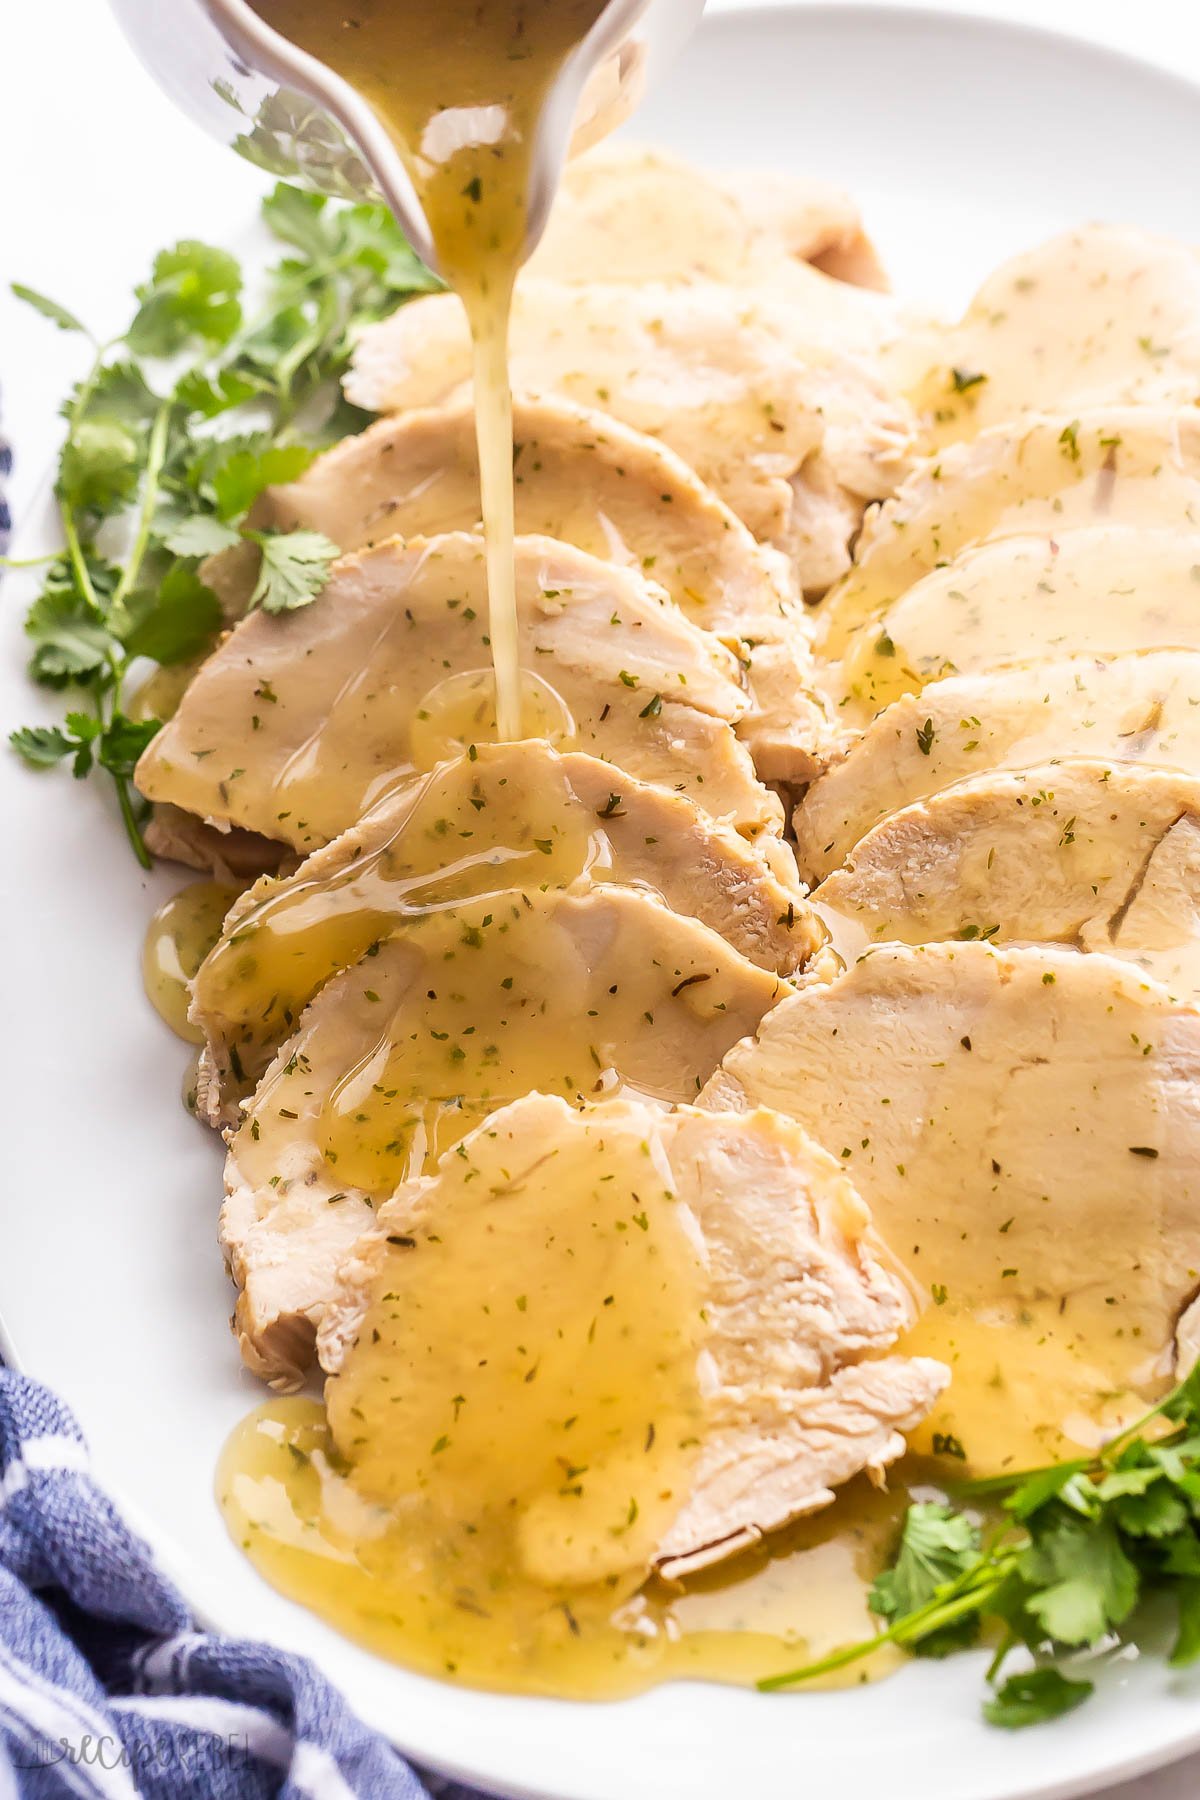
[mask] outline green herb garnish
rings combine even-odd
[[[131,789],[132,768],[161,721],[130,719],[122,701],[131,666],[143,658],[162,665],[186,663],[208,651],[224,621],[220,601],[199,573],[200,560],[244,543],[257,550],[260,565],[249,605],[276,613],[309,604],[323,588],[338,547],[318,532],[254,530],[246,521],[264,488],[300,477],[319,449],[367,424],[367,416],[345,404],[338,385],[357,333],[411,297],[441,285],[413,253],[385,208],[373,205],[337,206],[281,183],[263,202],[263,221],[288,252],[266,275],[262,311],[246,318],[242,267],[228,252],[188,239],[158,254],[148,279],[135,289],[136,312],[123,334],[103,342],[59,303],[17,283],[12,292],[61,330],[86,336],[94,347],[91,367],[63,406],[67,427],[55,482],[65,549],[48,561],[42,587],[26,618],[32,679],[73,696],[62,726],[34,726],[11,733],[12,747],[34,768],[68,761],[76,778],[101,768],[114,782],[127,835],[143,867],[152,861],[142,834],[146,811]]]
[[[1093,1692],[1091,1682],[1067,1677],[1058,1665],[1065,1656],[1109,1644],[1121,1633],[1141,1600],[1158,1591],[1173,1597],[1179,1622],[1170,1664],[1179,1668],[1200,1659],[1200,1369],[1090,1460],[1083,1459],[963,1485],[955,1490],[963,1505],[910,1504],[895,1557],[871,1589],[870,1608],[885,1624],[878,1635],[838,1650],[820,1661],[759,1682],[763,1690],[781,1689],[860,1661],[890,1643],[917,1654],[938,1656],[975,1641],[984,1622],[1000,1629],[999,1645],[987,1674],[994,1691],[983,1708],[989,1722],[1012,1729],[1054,1718],[1082,1703]],[[999,1682],[1006,1658],[1021,1646],[1034,1655],[1036,1665]],[[1000,1522],[986,1527],[972,1501],[999,1508]]]
[[[951,370],[951,380],[954,393],[960,394],[968,392],[972,389],[986,382],[988,378],[985,373],[956,367]]]

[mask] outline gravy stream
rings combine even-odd
[[[441,270],[463,301],[472,334],[482,510],[487,548],[491,646],[495,669],[499,736],[510,741],[522,735],[522,708],[514,583],[513,427],[507,344],[512,291],[525,246],[532,158],[543,105],[560,68],[602,13],[607,0],[506,0],[506,4],[480,4],[480,0],[354,0],[346,9],[323,0],[252,0],[256,11],[274,28],[343,77],[373,107],[403,157],[429,226]]]

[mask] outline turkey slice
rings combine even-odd
[[[518,285],[510,334],[510,368],[514,392],[523,398],[559,397],[610,413],[639,431],[663,438],[760,538],[790,555],[799,587],[819,593],[847,566],[849,544],[868,501],[891,494],[907,469],[912,429],[908,408],[891,393],[869,360],[835,347],[816,325],[807,336],[802,311],[776,295],[754,296],[716,283],[574,286],[531,277]],[[380,413],[441,404],[469,392],[471,357],[466,317],[454,295],[436,295],[413,302],[360,337],[345,388],[352,403]]]
[[[1200,637],[1196,650],[1131,652],[1107,658],[1082,655],[945,678],[891,703],[807,791],[793,818],[800,863],[806,876],[820,878],[835,870],[857,842],[886,817],[963,779],[996,769],[1015,769],[1065,758],[1090,758],[1168,766],[1200,777]]]
[[[453,534],[405,544],[395,540],[340,560],[321,595],[305,609],[283,615],[251,614],[234,629],[196,675],[177,712],[145,751],[135,775],[141,793],[219,823],[260,832],[305,853],[332,839],[414,774],[471,742],[495,737],[483,545],[476,536]],[[524,538],[517,544],[517,584],[522,658],[544,710],[531,727],[643,778],[673,786],[749,833],[780,827],[780,803],[755,778],[748,754],[732,729],[747,707],[735,658],[642,578],[547,539]]]
[[[881,1232],[933,1302],[899,1348],[938,1357],[951,1367],[952,1383],[917,1441],[948,1453],[947,1471],[985,1473],[1053,1460],[1073,1446],[1090,1447],[1161,1394],[1177,1366],[1176,1333],[1186,1347],[1200,1261],[1200,1201],[1194,1176],[1200,1147],[1200,1014],[1126,964],[1058,949],[996,950],[978,942],[875,949],[829,986],[805,988],[774,1009],[751,1039],[732,1050],[700,1102],[719,1110],[767,1105],[792,1115],[843,1164]]]
[[[612,887],[577,896],[511,891],[415,919],[321,988],[265,1074],[229,1147],[221,1240],[239,1288],[235,1326],[246,1362],[281,1386],[295,1385],[303,1373],[338,1261],[370,1221],[373,1207],[496,1106],[536,1089],[575,1101],[627,1087],[668,1104],[693,1099],[722,1056],[788,989],[779,978],[747,961],[707,927],[677,915],[644,893]]]
[[[947,1380],[934,1361],[885,1355],[916,1310],[844,1173],[795,1124],[765,1110],[729,1116],[616,1101],[577,1109],[537,1094],[496,1112],[427,1175],[401,1187],[343,1267],[320,1333],[330,1425],[360,1493],[409,1517],[424,1504],[476,1522],[485,1542],[495,1513],[507,1520],[508,1560],[545,1585],[582,1584],[655,1569],[674,1577],[731,1555],[791,1519],[830,1503],[835,1488],[866,1468],[878,1477]]]
[[[670,790],[642,783],[578,752],[562,755],[542,741],[485,746],[409,783],[284,879],[263,879],[231,908],[220,939],[192,981],[192,1017],[207,1039],[201,1109],[213,1122],[227,1122],[322,984],[418,915],[516,886],[584,892],[591,886],[630,885],[652,893],[674,911],[707,924],[752,962],[782,976],[797,973],[819,952],[826,934],[804,897],[791,852],[776,838],[749,843]]]

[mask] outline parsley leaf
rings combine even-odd
[[[69,436],[61,455],[56,491],[62,504],[79,511],[104,516],[116,511],[136,493],[142,458],[137,435],[119,420],[84,419]]]
[[[66,717],[65,723],[69,734],[68,750],[73,751],[72,773],[76,779],[82,779],[90,773],[95,760],[95,742],[104,730],[104,722],[102,718],[78,712],[69,712]]]
[[[182,519],[175,525],[168,525],[163,534],[163,541],[166,547],[180,557],[201,558],[216,554],[239,543],[241,539],[239,530],[208,514],[198,513]]]
[[[262,381],[231,368],[226,368],[210,376],[199,370],[189,370],[177,381],[174,397],[179,405],[205,419],[211,419],[254,398],[263,388]]]
[[[194,337],[217,345],[227,343],[241,323],[241,269],[234,256],[195,240],[184,240],[155,257],[151,280],[135,289],[140,306],[126,337],[135,355],[165,357],[184,349]]]
[[[984,1706],[984,1715],[990,1723],[1008,1729],[1016,1729],[1053,1719],[1073,1710],[1087,1700],[1095,1689],[1091,1682],[1069,1680],[1051,1666],[1012,1675]]]
[[[182,498],[213,512],[222,523],[234,524],[244,515],[267,486],[297,479],[312,462],[315,452],[311,447],[297,444],[275,445],[268,432],[259,431],[203,440],[193,447],[180,474],[175,479]]]
[[[961,1513],[941,1504],[917,1503],[908,1508],[896,1559],[891,1568],[880,1575],[870,1593],[870,1609],[880,1617],[890,1619],[907,1617],[932,1600],[940,1588],[964,1572],[977,1559],[980,1542],[978,1529]]]
[[[1159,1539],[1169,1538],[1182,1530],[1190,1521],[1192,1509],[1185,1498],[1163,1479],[1157,1486],[1139,1494],[1130,1494],[1120,1499],[1114,1510],[1116,1521],[1124,1535],[1138,1538]]]
[[[131,778],[135,766],[143,751],[161,728],[159,720],[133,720],[118,711],[110,720],[99,737],[97,759],[101,766],[112,774],[124,778]]]
[[[1187,1377],[1165,1397],[1155,1411],[1166,1419],[1178,1422],[1187,1422],[1195,1426],[1200,1425],[1200,1362],[1198,1362]]]
[[[35,680],[46,686],[60,686],[96,675],[106,666],[112,638],[105,627],[72,606],[70,601],[57,598],[38,603],[25,627],[36,640],[36,647],[30,660],[30,670]]]
[[[118,711],[109,720],[79,712],[69,712],[65,720],[66,732],[58,728],[27,728],[10,734],[10,742],[19,755],[34,766],[48,766],[69,756],[73,758],[73,773],[78,780],[87,777],[95,763],[120,779],[128,779],[142,751],[161,727],[158,721],[133,721]]]
[[[172,566],[156,589],[133,593],[126,604],[128,617],[122,622],[121,639],[128,656],[148,657],[165,666],[185,661],[207,647],[223,621],[218,597],[183,563]]]
[[[1139,1587],[1138,1572],[1122,1548],[1114,1522],[1106,1518],[1086,1522],[1064,1511],[1041,1528],[1019,1566],[1020,1577],[1032,1589],[1024,1604],[1052,1640],[1071,1646],[1097,1642],[1111,1626],[1122,1624],[1136,1604]]]
[[[1177,1638],[1169,1659],[1172,1667],[1188,1667],[1200,1658],[1200,1579],[1191,1579],[1178,1583],[1177,1591],[1179,1626]]]
[[[12,282],[9,289],[17,299],[27,304],[57,326],[60,330],[86,334],[86,328],[78,318],[67,309],[38,291],[18,282]]]
[[[445,287],[440,278],[424,265],[404,236],[394,217],[385,206],[361,205],[349,208],[337,215],[339,256],[374,274],[377,285],[366,301],[377,317],[382,318],[394,310],[395,296],[406,297],[415,292],[436,292]]]
[[[26,614],[25,631],[35,644],[28,668],[33,679],[41,685],[60,688],[71,683],[88,683],[107,668],[112,639],[101,612],[80,590],[70,561],[62,556],[49,566],[40,593]],[[91,573],[93,593],[107,597],[114,591],[118,572],[95,558]]]
[[[152,422],[162,403],[137,366],[127,359],[107,364],[96,374],[85,396],[87,418],[124,425],[137,438]],[[82,392],[77,387],[66,410],[69,417]]]
[[[10,733],[9,742],[17,753],[30,765],[36,767],[49,767],[71,753],[74,747],[73,741],[58,727],[30,727],[16,730]]]
[[[909,1507],[894,1565],[879,1575],[868,1598],[871,1609],[878,1617],[895,1622],[903,1621],[934,1601],[946,1588],[973,1566],[979,1556],[980,1540],[978,1529],[965,1515],[939,1504],[919,1503]],[[973,1640],[978,1630],[978,1619],[971,1613],[937,1632],[922,1636],[913,1647],[921,1655],[940,1656]]]
[[[225,455],[208,472],[218,517],[223,521],[243,517],[266,487],[296,480],[312,462],[314,452],[304,445],[267,445],[261,448],[241,447]]]
[[[1034,1473],[1019,1483],[1013,1492],[1004,1502],[1005,1508],[1015,1517],[1022,1520],[1029,1518],[1047,1503],[1063,1494],[1077,1476],[1086,1471],[1088,1465],[1083,1462],[1073,1462],[1054,1466]]]
[[[271,194],[263,200],[261,209],[264,222],[277,238],[298,248],[306,258],[317,261],[336,255],[338,247],[338,235],[334,221],[337,215],[327,208],[324,197],[302,191],[280,182]]]
[[[320,592],[326,581],[330,565],[339,554],[338,547],[321,533],[309,530],[297,530],[289,533],[253,532],[246,534],[261,546],[262,558],[259,574],[250,602],[251,608],[259,606],[268,613],[277,613],[305,606]]]

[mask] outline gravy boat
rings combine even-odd
[[[385,201],[421,257],[436,267],[430,231],[404,163],[376,112],[343,78],[270,27],[242,0],[112,0],[119,22],[144,65],[184,112],[255,164],[285,179],[338,199]],[[535,247],[543,231],[566,155],[601,137],[630,113],[647,84],[671,58],[698,21],[705,0],[611,0],[586,36],[566,59],[547,98],[532,159],[526,255]]]

